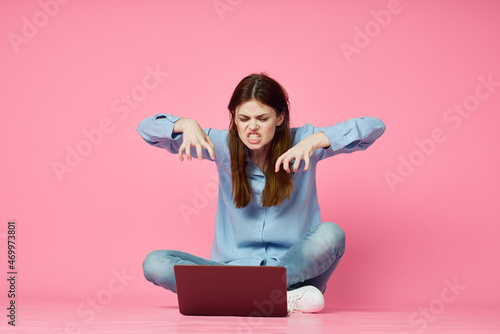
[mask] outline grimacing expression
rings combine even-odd
[[[244,144],[251,150],[257,152],[264,152],[272,141],[274,137],[277,126],[281,125],[284,119],[284,112],[277,116],[276,111],[270,106],[262,104],[256,100],[250,100],[240,104],[235,111],[235,125],[236,125],[239,137]]]

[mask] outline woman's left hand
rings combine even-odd
[[[290,161],[295,160],[293,167],[293,171],[296,173],[302,160],[304,160],[305,164],[303,171],[308,171],[310,163],[310,158],[316,149],[323,147],[326,147],[330,145],[329,141],[326,135],[322,132],[318,132],[309,136],[305,138],[279,157],[276,162],[275,167],[275,172],[278,172],[282,163],[284,170],[290,173]]]

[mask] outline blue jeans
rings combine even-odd
[[[283,256],[278,265],[286,268],[287,276],[287,290],[295,289],[305,285],[313,285],[324,293],[328,280],[335,269],[344,253],[345,245],[345,233],[336,223],[326,222],[310,229],[307,234],[289,249]],[[194,265],[225,265],[224,263],[213,261],[183,252],[172,250],[157,250],[148,254],[143,263],[143,270],[146,279],[154,284],[165,288],[176,293],[174,270],[174,265],[181,264]]]

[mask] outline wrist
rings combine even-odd
[[[315,149],[328,147],[330,146],[330,144],[329,140],[325,133],[321,132],[319,132],[314,134],[315,136]]]
[[[184,131],[185,123],[190,119],[185,118],[181,118],[175,122],[173,132],[183,133],[182,132]]]

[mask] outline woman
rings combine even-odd
[[[345,239],[343,230],[334,223],[321,221],[315,179],[317,162],[340,153],[348,153],[366,149],[384,132],[385,126],[379,119],[372,117],[355,118],[327,127],[315,127],[310,124],[290,129],[289,104],[287,93],[280,84],[265,74],[253,74],[244,78],[235,89],[228,106],[231,116],[229,130],[202,129],[195,120],[160,114],[142,120],[137,131],[151,145],[162,148],[178,155],[181,161],[185,158],[208,159],[216,163],[219,177],[218,201],[213,246],[210,260],[179,251],[165,250],[152,251],[146,258],[143,267],[146,279],[176,293],[173,265],[179,264],[277,266],[285,266],[287,273],[288,311],[317,312],[324,308],[323,294],[328,280],[344,253]]]

